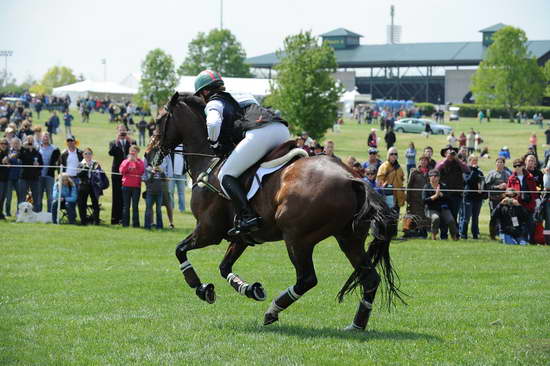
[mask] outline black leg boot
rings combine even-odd
[[[258,216],[250,206],[246,196],[246,193],[238,179],[227,175],[223,177],[221,184],[231,199],[237,213],[237,220],[236,227],[229,231],[229,235],[237,235],[241,233],[253,232],[258,230],[261,224],[261,217]]]

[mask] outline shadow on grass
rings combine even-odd
[[[365,332],[351,332],[340,329],[328,327],[314,328],[316,327],[306,327],[298,325],[287,325],[275,324],[267,326],[260,325],[256,322],[245,324],[233,324],[228,326],[233,330],[246,333],[253,333],[278,334],[303,338],[335,338],[339,339],[364,341],[375,340],[421,340],[442,342],[441,338],[428,334],[409,331],[390,330],[390,331],[369,330]]]

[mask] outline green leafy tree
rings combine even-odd
[[[277,74],[276,84],[272,83],[269,100],[273,107],[280,110],[284,118],[290,122],[292,132],[296,134],[303,130],[308,132],[314,139],[321,139],[327,130],[335,123],[339,106],[338,102],[343,90],[331,74],[336,71],[337,65],[334,50],[326,44],[320,46],[318,40],[308,31],[287,37],[284,42],[284,49],[276,52],[281,62],[275,67]]]
[[[70,84],[77,82],[77,79],[73,72],[70,68],[63,66],[53,66],[45,73],[40,82],[43,90],[48,94],[50,94],[54,88]]]
[[[196,75],[206,69],[211,69],[220,72],[222,76],[231,77],[252,77],[249,65],[244,62],[246,54],[241,45],[230,31],[225,29],[214,29],[207,34],[200,32],[196,38],[189,43],[188,50],[188,54],[178,71],[179,75]]]
[[[472,90],[477,104],[486,104],[506,107],[511,119],[519,106],[538,104],[544,92],[544,77],[541,69],[537,64],[536,58],[530,55],[527,48],[527,37],[522,29],[507,26],[497,31],[493,36],[494,42],[487,50],[485,59],[481,62],[479,67],[472,79]]]
[[[550,61],[547,61],[543,67],[543,71],[542,69],[545,78],[546,84],[546,88],[544,94],[546,97],[550,97]]]
[[[142,70],[142,74],[140,82],[138,99],[140,98],[158,106],[165,104],[173,93],[177,85],[178,79],[176,74],[174,62],[172,56],[157,48],[149,52],[146,57],[141,66]]]

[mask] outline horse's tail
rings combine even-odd
[[[360,199],[361,206],[352,223],[354,232],[362,229],[368,232],[369,224],[374,238],[369,245],[366,256],[370,262],[355,270],[348,279],[338,294],[338,300],[343,302],[343,297],[347,294],[354,291],[365,279],[368,276],[371,269],[377,266],[380,268],[385,289],[384,293],[389,308],[394,305],[396,299],[405,303],[401,295],[405,295],[399,288],[399,278],[392,264],[389,248],[392,236],[395,234],[395,223],[398,219],[397,214],[388,207],[383,196],[374,191],[368,183],[361,181],[355,181],[354,185]]]

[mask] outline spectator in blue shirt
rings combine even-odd
[[[76,224],[76,211],[77,193],[78,191],[76,186],[67,173],[62,173],[60,178],[61,182],[61,191],[59,194],[59,181],[54,184],[53,190],[53,194],[54,200],[52,204],[52,219],[54,223],[57,223],[57,216],[58,202],[60,202],[62,208],[66,208],[69,222],[69,224]]]
[[[71,125],[72,127],[72,121],[74,118],[67,110],[64,114],[63,118],[64,120],[65,131],[66,137],[71,136],[72,136]]]
[[[377,185],[376,180],[377,173],[378,169],[373,166],[371,166],[365,169],[365,181],[369,183],[374,190],[375,191],[380,194],[382,194],[382,192],[381,188]]]
[[[382,162],[378,157],[378,149],[376,148],[371,147],[370,149],[369,147],[369,159],[365,162],[363,163],[363,167],[366,171],[369,167],[374,167],[378,172],[378,168],[381,166]]]
[[[507,146],[503,146],[505,147],[502,147],[498,154],[499,157],[503,157],[505,159],[511,159],[510,151],[509,150]]]
[[[54,142],[53,139],[53,135],[57,134],[57,130],[60,124],[59,117],[58,118],[57,113],[54,109],[54,111],[52,111],[52,115],[48,121],[46,123],[47,130],[50,135],[50,141],[53,145]]]

